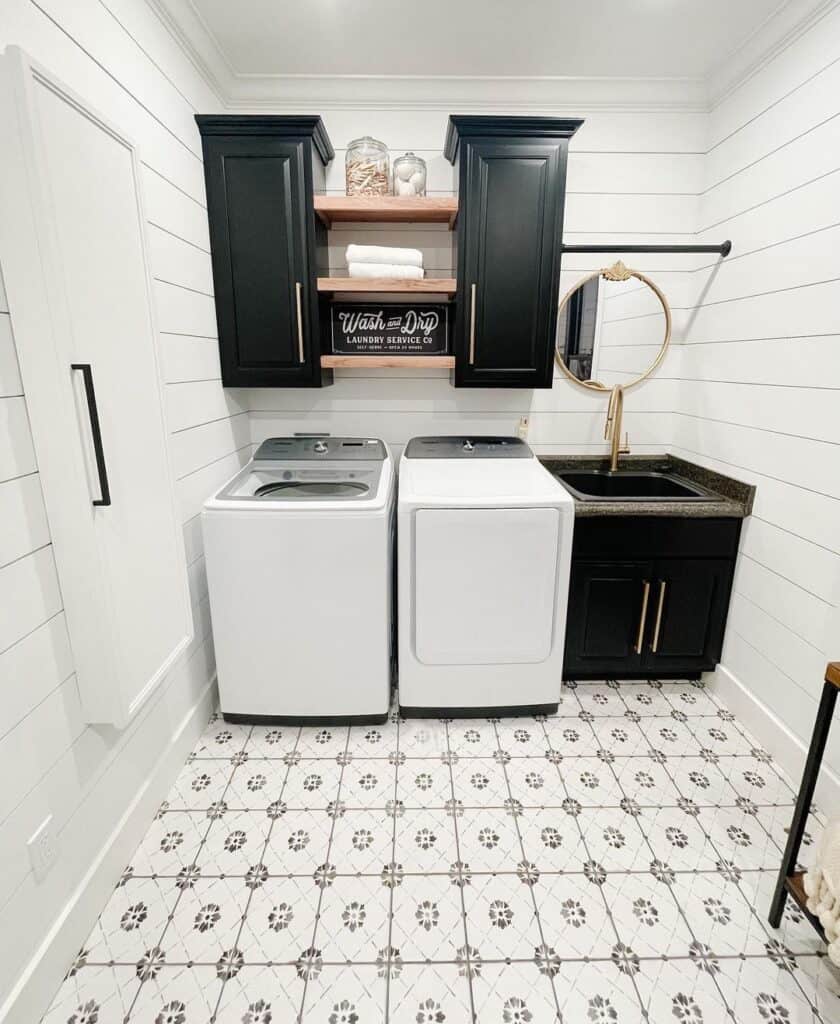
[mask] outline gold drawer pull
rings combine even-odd
[[[667,585],[665,581],[660,581],[654,635],[651,647],[652,653],[657,653],[659,642],[666,589]]]
[[[635,653],[641,654],[650,594],[650,582],[647,580],[643,580],[643,591],[641,611],[636,643],[634,649]]]

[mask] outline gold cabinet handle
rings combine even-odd
[[[643,591],[641,611],[636,643],[634,647],[635,653],[641,654],[646,622],[650,592],[650,582],[647,580],[643,580]]]
[[[476,300],[476,285],[474,282],[471,286],[470,315],[469,357],[469,364],[473,365],[475,361],[475,322]]]
[[[302,286],[300,282],[296,282],[295,287],[296,303],[299,363],[305,363],[303,330],[302,319]]]
[[[659,642],[666,588],[666,581],[660,581],[654,633],[651,649],[652,653],[657,653]]]

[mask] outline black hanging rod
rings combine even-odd
[[[643,245],[585,244],[561,244],[562,253],[669,253],[678,254],[716,253],[725,258],[730,252],[732,244],[729,239],[720,244],[678,245]]]

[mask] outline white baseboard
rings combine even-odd
[[[30,1024],[41,1019],[55,993],[56,985],[86,939],[126,865],[143,837],[156,810],[169,791],[176,776],[204,729],[217,701],[215,672],[171,737],[169,745],[153,766],[140,789],[136,792],[79,884],[69,896],[67,902],[19,979],[0,1007],[0,1024]]]
[[[721,665],[714,672],[704,676],[707,687],[714,694],[730,709],[773,757],[777,764],[789,777],[795,790],[799,789],[808,747],[739,679],[728,669]],[[829,817],[840,816],[840,778],[824,765],[821,770],[816,790],[815,801],[820,811]]]

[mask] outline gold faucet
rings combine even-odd
[[[625,432],[625,439],[624,446],[621,445],[621,433],[623,410],[623,385],[615,385],[611,391],[607,411],[604,435],[604,439],[610,441],[610,471],[615,472],[618,468],[618,462],[620,454],[630,454],[629,437]]]

